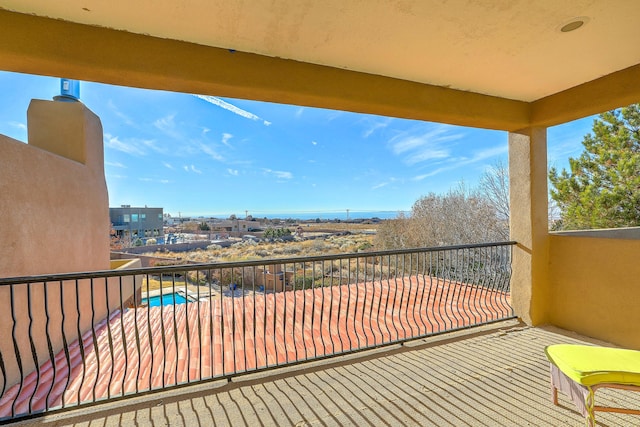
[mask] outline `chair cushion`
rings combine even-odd
[[[610,383],[640,386],[640,351],[603,347],[566,344],[550,345],[545,348],[547,358],[561,370],[567,376],[578,383],[587,386],[606,383]]]

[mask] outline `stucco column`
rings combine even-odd
[[[548,322],[548,312],[547,308],[549,292],[548,281],[548,208],[546,128],[535,127],[509,133],[510,216],[510,227],[511,239],[518,242],[513,251],[513,271],[511,283],[512,295],[512,302],[516,315],[529,324],[535,325]]]

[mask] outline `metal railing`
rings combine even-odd
[[[352,352],[502,320],[514,317],[510,302],[511,248],[513,242],[252,261],[188,265],[0,279],[0,376],[0,423],[34,415],[193,383],[214,380]]]

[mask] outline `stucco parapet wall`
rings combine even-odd
[[[99,118],[81,103],[71,103],[40,100],[32,100],[27,113],[28,131],[28,145],[0,134],[0,204],[0,215],[4,218],[3,231],[3,244],[0,248],[0,277],[11,277],[109,269],[109,234],[108,196],[104,172],[103,131]]]
[[[629,227],[627,228],[605,229],[582,230],[555,232],[550,232],[550,236],[567,237],[593,238],[602,239],[609,239],[632,240],[640,240],[640,227]]]

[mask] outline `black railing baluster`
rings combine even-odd
[[[110,375],[109,380],[107,386],[107,399],[111,398],[111,389],[113,380],[115,365],[114,353],[112,332],[111,331],[111,313],[109,293],[109,283],[107,278],[105,278],[105,290],[106,312],[106,326],[107,336],[109,347],[109,354],[111,362],[110,369]]]
[[[132,307],[133,312],[134,328],[137,358],[136,373],[135,392],[136,394],[140,392],[139,387],[141,380],[141,374],[142,362],[140,342],[139,328],[138,321],[138,308],[141,302],[142,301],[138,301],[138,294],[136,288],[136,276],[130,276],[132,285],[133,296]]]
[[[200,276],[200,270],[196,270],[196,292],[197,302],[196,300],[197,315],[196,319],[197,321],[197,335],[198,351],[199,355],[198,360],[198,369],[199,375],[198,379],[201,381],[203,377],[202,364],[202,328],[201,321],[200,290],[200,285],[201,281]]]
[[[162,365],[161,384],[161,388],[164,389],[165,387],[167,376],[167,341],[165,323],[164,297],[163,292],[164,285],[163,278],[163,274],[164,273],[160,272],[159,279],[159,289],[160,305],[158,308],[160,315],[161,335],[162,349]],[[153,352],[153,341],[151,328],[150,330],[151,351]],[[146,282],[149,284],[149,281]]]
[[[352,319],[353,325],[350,329],[349,325],[349,321],[351,305],[351,292],[353,285],[351,279],[351,259],[347,259],[347,272],[346,285],[344,285],[344,289],[346,289],[347,293],[347,299],[345,313],[345,317],[344,321],[349,345],[348,351],[353,350],[354,347],[350,332],[348,331],[352,330],[355,334],[355,314]],[[342,269],[342,263],[341,265],[341,271]]]
[[[256,283],[257,279],[256,272],[256,268],[254,265],[251,269],[251,278],[253,286],[253,348],[254,352],[253,356],[254,364],[254,370],[259,368],[258,362],[257,345],[257,316],[256,312],[257,306]],[[263,302],[262,306],[264,307],[264,303],[266,299],[266,292],[263,292],[261,298]]]
[[[315,321],[317,306],[316,306],[315,283],[315,262],[311,261],[311,275],[312,273],[311,282],[311,294],[312,300],[311,304],[312,308],[311,313],[311,325],[313,345],[314,353],[313,358],[317,357],[318,353],[317,348],[317,338],[315,334]],[[306,279],[306,264],[305,262],[303,273],[303,279]],[[323,344],[322,333],[320,328],[320,340]]]
[[[2,388],[0,391],[0,396],[3,396],[7,389],[7,373],[4,361],[4,359],[1,349],[0,351],[0,371],[2,374]]]
[[[246,328],[247,328],[246,315],[245,285],[246,281],[245,280],[244,269],[240,269],[240,279],[242,294],[242,315],[241,324],[242,342],[243,348],[242,352],[244,359],[244,371],[247,371],[247,351]]]
[[[356,301],[354,304],[354,313],[353,317],[354,325],[354,330],[356,334],[357,344],[358,349],[362,348],[360,334],[358,334],[356,327],[356,320],[358,309],[358,303],[360,300],[360,285],[359,280],[360,262],[360,258],[355,258],[355,278],[354,278],[356,293]],[[364,309],[366,301],[366,293],[364,299],[361,304],[363,308],[361,322],[362,320],[361,328],[363,334],[364,332]],[[365,341],[366,344],[366,338]]]
[[[328,309],[329,309],[327,326],[328,328],[328,337],[331,344],[331,355],[336,354],[334,336],[336,335],[332,332],[333,314],[333,278],[334,274],[333,269],[333,261],[329,260],[329,283],[328,287],[325,281],[327,274],[327,269],[323,267],[323,296],[328,289],[329,293],[329,300]]]
[[[51,338],[50,331],[50,319],[51,321],[48,298],[49,282],[43,281],[44,290],[45,312],[46,319],[45,330],[46,335],[47,339],[47,343],[48,351],[52,368],[52,375],[51,384],[45,398],[45,410],[49,410],[50,406],[49,400],[54,387],[56,383],[57,375],[57,367],[55,361],[55,355],[53,349],[53,344]]]
[[[37,391],[40,381],[40,367],[38,361],[38,357],[37,352],[35,346],[35,342],[33,338],[33,331],[32,329],[33,325],[32,308],[31,283],[27,283],[27,307],[29,322],[28,329],[28,333],[32,357],[36,371],[36,383],[29,399],[28,410],[29,414],[33,412],[33,399]]]
[[[100,371],[101,365],[100,354],[98,344],[98,340],[95,328],[96,321],[95,316],[95,307],[94,300],[95,302],[94,278],[90,278],[90,283],[91,311],[91,327],[93,346],[96,359],[96,371],[94,384],[92,390],[92,401],[96,402],[96,388],[100,377],[101,369]],[[54,362],[52,349],[47,327],[47,335],[50,349],[52,363]],[[47,286],[45,286],[45,297],[47,290]],[[55,381],[56,380],[52,380],[52,388]],[[49,322],[49,318],[47,315],[47,323]],[[47,302],[44,306],[48,307]],[[107,279],[105,277],[105,284]],[[55,369],[54,374],[55,376]],[[48,395],[47,400],[48,402]]]
[[[455,284],[453,288],[455,295],[455,301],[454,306],[452,303],[452,309],[456,323],[455,327],[459,328],[466,325],[465,324],[461,312],[465,311],[460,309],[460,301],[466,294],[468,286],[466,278],[468,277],[468,259],[467,255],[468,251],[464,249],[456,250],[456,259],[457,271]]]
[[[209,378],[213,378],[215,375],[215,363],[214,354],[215,338],[216,338],[213,319],[214,315],[214,303],[212,291],[213,286],[214,282],[214,277],[211,269],[208,269],[208,288],[209,318],[209,336],[210,340],[209,351],[209,357],[210,373]]]
[[[68,389],[71,378],[72,369],[68,343],[65,329],[66,317],[65,306],[64,289],[63,280],[59,281],[60,293],[61,319],[61,331],[63,346],[64,351],[68,369],[66,379],[66,383],[63,389],[62,396],[62,407],[66,407],[66,392]],[[113,349],[110,350],[113,352]]]
[[[371,299],[369,305],[369,327],[370,333],[372,337],[372,346],[375,346],[377,343],[377,336],[374,331],[373,320],[373,311],[374,301],[378,292],[376,292],[376,288],[378,288],[380,293],[382,290],[382,285],[376,286],[375,279],[375,257],[371,257],[372,262],[371,265]],[[364,258],[365,266],[364,270],[365,272],[365,300],[369,300],[366,296],[366,290],[370,287],[367,284],[366,276],[368,272],[368,262],[367,258]],[[376,327],[379,327],[379,319],[377,318],[375,319]],[[367,336],[367,343],[369,346],[369,340]]]
[[[418,335],[420,335],[428,333],[427,325],[424,320],[424,309],[423,305],[424,301],[424,296],[427,291],[427,277],[429,277],[429,281],[431,284],[429,273],[429,268],[427,262],[427,253],[416,254],[419,263],[420,256],[422,256],[422,268],[418,267],[416,277],[417,287],[417,291],[421,289],[419,296],[420,298],[417,311],[417,318],[419,319],[418,330]],[[418,300],[418,295],[416,295],[416,304]],[[422,287],[419,283],[422,278]],[[429,253],[430,257],[433,253]],[[416,311],[414,307],[414,313]]]
[[[261,282],[264,288],[263,319],[263,335],[262,335],[264,347],[265,367],[269,368],[269,356],[267,348],[267,326],[268,322],[267,313],[269,308],[268,303],[270,299],[267,294],[267,289],[266,270],[264,267],[261,274],[262,276]],[[273,296],[275,299],[275,292]]]
[[[147,302],[146,312],[147,318],[147,325],[144,326],[147,328],[148,345],[146,350],[149,351],[150,364],[149,369],[148,382],[149,380],[148,390],[153,390],[153,374],[154,370],[155,360],[154,356],[156,347],[154,342],[153,337],[151,325],[151,307],[149,303],[150,283],[150,278],[148,273],[144,277],[144,282],[147,286],[146,290]],[[164,349],[164,329],[162,325],[162,311],[160,311],[160,315],[161,329],[163,349]],[[163,373],[164,376],[164,370]]]
[[[86,362],[83,339],[82,338],[83,335],[81,329],[81,313],[80,304],[79,285],[78,280],[75,280],[75,294],[77,322],[76,323],[77,330],[80,355],[82,362],[82,376],[80,382],[78,386],[77,395],[77,403],[80,404],[81,400],[81,391],[84,384],[87,369]]]
[[[121,393],[124,397],[126,389],[126,378],[128,371],[129,364],[129,360],[125,330],[124,325],[124,317],[125,311],[123,298],[122,277],[120,275],[118,283],[119,287],[120,325],[120,330],[122,338],[122,342],[124,358],[124,370],[122,380],[121,389]]]
[[[227,334],[225,322],[224,323],[225,315],[225,302],[223,299],[223,288],[224,284],[223,275],[223,268],[218,268],[218,274],[220,286],[220,320],[221,342],[221,375],[226,375],[226,360],[225,356],[226,350],[226,338]]]
[[[236,300],[235,295],[236,285],[234,281],[234,273],[233,266],[230,270],[230,286],[229,286],[231,297],[231,343],[232,353],[234,356],[232,362],[233,368],[232,372],[233,374],[237,373],[237,363],[235,358],[236,350],[236,335],[237,331],[236,308]]]
[[[306,295],[305,288],[305,277],[304,271],[305,266],[302,263],[303,272],[302,281],[302,285],[300,290],[297,289],[298,287],[299,278],[297,272],[296,264],[294,262],[292,276],[294,293],[301,292],[302,296],[302,315],[301,326],[302,342],[304,349],[304,360],[309,360],[309,351],[307,345],[307,341],[305,338],[306,325],[307,309]],[[313,339],[313,330],[310,335]]]
[[[10,285],[11,313],[13,322],[12,331],[12,336],[16,361],[19,372],[20,382],[17,394],[19,396],[24,386],[24,373],[20,350],[18,341],[16,335],[16,331],[18,326],[18,322],[16,316],[16,306],[14,285]],[[16,399],[12,404],[11,416],[12,418],[16,416],[15,408],[17,401]]]
[[[179,384],[178,376],[179,366],[179,341],[177,320],[176,311],[176,307],[177,305],[175,301],[177,291],[176,286],[176,274],[175,271],[172,275],[171,293],[170,295],[173,302],[172,306],[173,324],[173,339],[175,350],[174,377],[173,385]],[[184,279],[186,284],[186,276]]]
[[[184,274],[184,296],[185,300],[183,314],[184,312],[184,320],[186,335],[187,352],[186,359],[186,382],[190,382],[191,362],[191,333],[189,323],[189,306],[193,305],[190,301],[190,296],[188,288],[188,284],[189,278],[188,273],[185,269]],[[180,360],[179,344],[180,338],[176,332],[176,338],[177,368]],[[176,294],[174,294],[174,308],[179,305],[175,301]],[[179,384],[177,380],[175,384]]]
[[[388,318],[387,314],[388,306],[388,302],[390,291],[389,281],[387,276],[387,280],[385,280],[384,273],[384,260],[385,256],[389,259],[391,255],[384,255],[379,257],[379,278],[381,289],[386,289],[386,302],[383,308],[382,300],[383,296],[381,291],[379,299],[378,311],[377,315],[379,320],[387,331],[387,337],[386,339],[381,327],[380,329],[381,337],[381,345],[389,342],[390,335],[390,331],[387,322]],[[381,320],[380,313],[381,307],[383,311]]]

